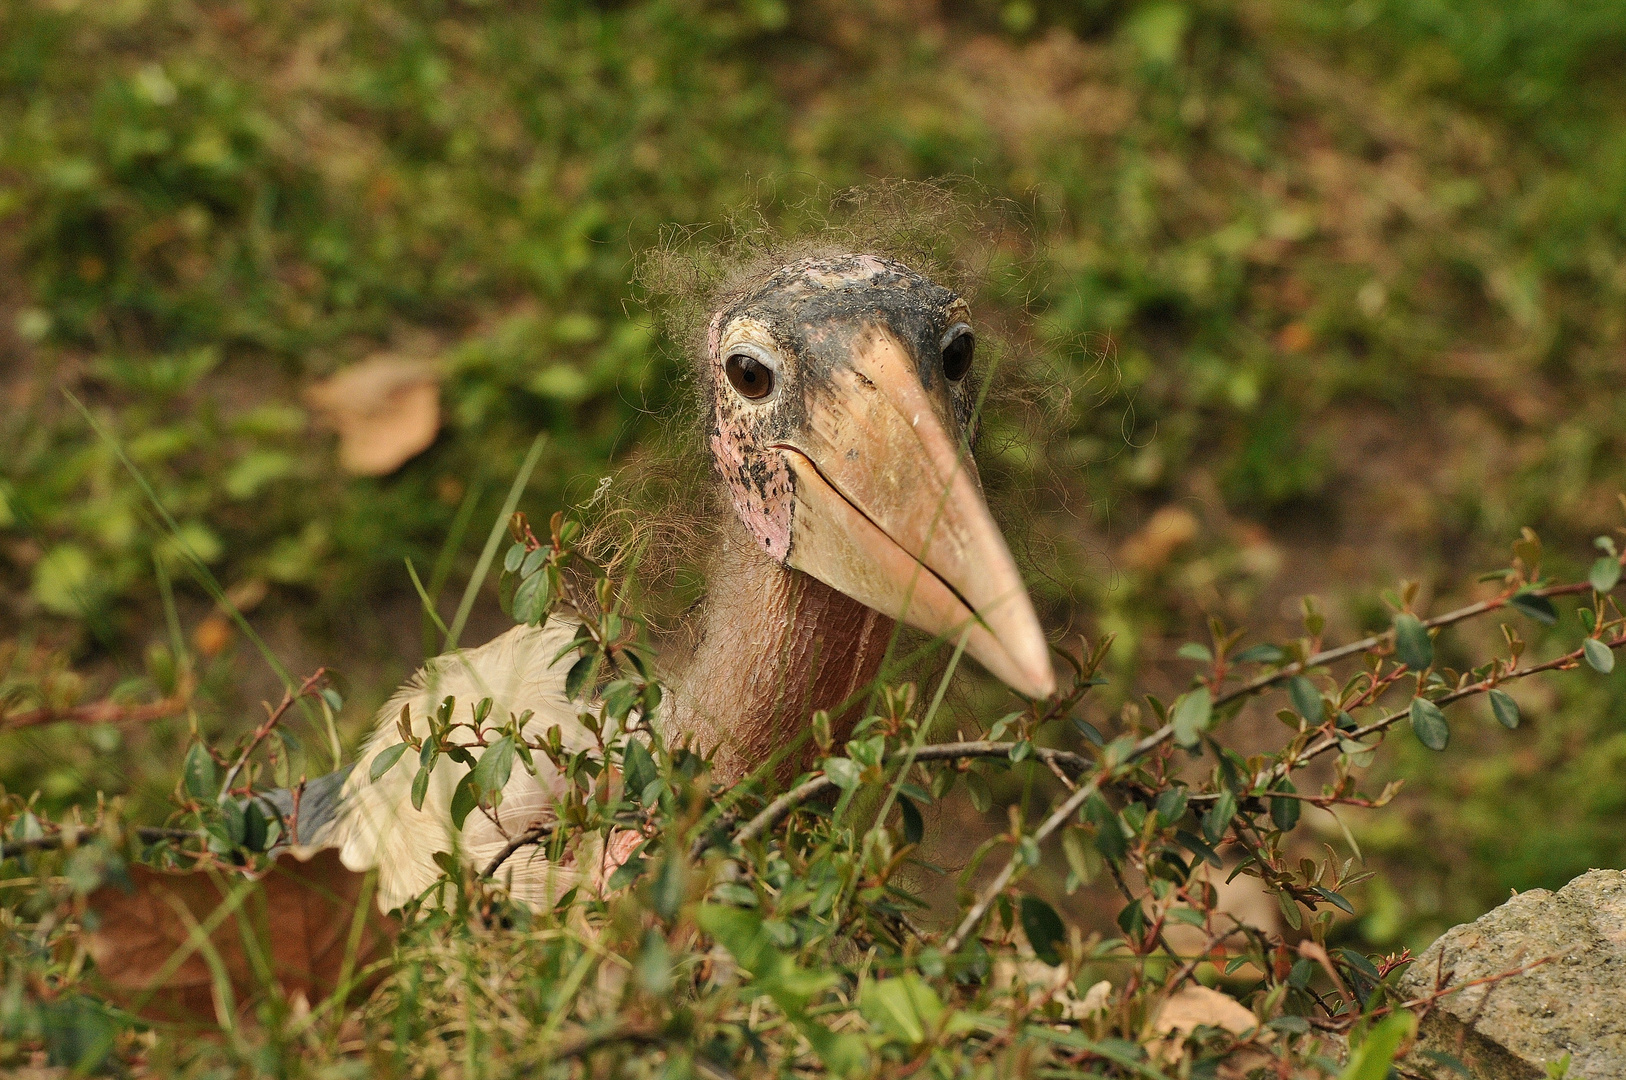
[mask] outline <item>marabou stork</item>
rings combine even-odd
[[[663,673],[671,691],[663,712],[667,738],[714,754],[714,779],[740,780],[796,735],[816,709],[834,709],[876,677],[896,619],[964,646],[986,669],[1022,695],[1045,697],[1056,689],[1046,641],[1009,549],[992,519],[967,450],[972,433],[974,336],[965,300],[894,260],[864,253],[797,260],[728,294],[709,320],[697,379],[710,408],[709,451],[733,517],[721,528],[693,650]],[[500,827],[477,813],[455,834],[448,809],[459,770],[437,768],[420,810],[411,806],[411,769],[398,767],[369,783],[370,759],[399,740],[395,721],[406,703],[421,735],[436,704],[448,694],[465,706],[490,695],[497,717],[532,709],[540,731],[557,722],[572,749],[593,745],[563,687],[570,658],[552,663],[576,628],[557,617],[539,627],[518,626],[481,647],[435,659],[386,705],[341,795],[329,842],[339,845],[347,867],[380,870],[380,906],[395,907],[427,888],[440,873],[432,854],[459,849],[472,865],[484,865],[515,833],[548,816],[560,785],[517,769],[503,792]],[[542,904],[582,880],[580,868],[555,866],[539,856],[511,858],[503,871],[516,898]]]

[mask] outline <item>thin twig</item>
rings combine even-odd
[[[173,696],[146,705],[132,706],[105,700],[67,708],[43,707],[0,716],[0,730],[12,730],[61,722],[84,724],[113,723],[143,723],[178,715],[184,712],[190,703],[185,697]]]
[[[1558,953],[1546,956],[1516,968],[1437,990],[1429,994],[1403,1002],[1394,1008],[1410,1010],[1423,1006],[1431,1005],[1441,999],[1479,985],[1496,984],[1546,964],[1554,962],[1572,949],[1562,953]]]
[[[797,806],[837,787],[834,781],[820,773],[777,797],[733,835],[734,842],[746,843],[758,838]],[[916,762],[951,760],[974,758],[1008,758],[1015,742],[987,741],[969,741],[922,746],[911,758]],[[1033,756],[1053,769],[1064,770],[1076,777],[1090,770],[1096,763],[1083,755],[1047,748],[1034,747]],[[899,754],[883,759],[882,765],[910,755]],[[702,841],[697,844],[696,855],[708,846]],[[1145,751],[1137,749],[1131,757]]]
[[[1396,1011],[1423,1009],[1423,1016],[1438,1001],[1476,986],[1489,984],[1494,985],[1543,965],[1553,962],[1573,950],[1546,956],[1516,968],[1448,987],[1440,987],[1441,978],[1437,975],[1434,992],[1393,1005],[1385,1005],[1366,1013],[1324,1019],[1317,1017],[1306,1018],[1318,1029],[1337,1032],[1346,1031],[1357,1022],[1375,1019]],[[1439,959],[1444,960],[1442,951]]]
[[[53,850],[66,846],[76,846],[101,834],[102,829],[85,826],[76,828],[66,828],[44,836],[0,843],[0,856],[7,857],[23,852]],[[206,839],[209,834],[199,831],[169,828],[143,826],[133,830],[138,838],[147,843],[156,843],[168,840],[183,841],[194,839]]]
[[[1442,707],[1471,696],[1487,692],[1501,683],[1523,678],[1540,672],[1573,668],[1579,664],[1585,654],[1582,648],[1544,663],[1503,674],[1493,681],[1488,679],[1432,700],[1435,705]],[[1406,709],[1399,710],[1368,725],[1344,733],[1339,737],[1329,737],[1299,755],[1297,762],[1307,761],[1338,747],[1341,739],[1357,739],[1386,729],[1409,715],[1409,703]],[[1626,646],[1626,636],[1602,643],[1612,650]]]
[[[221,787],[222,798],[230,794],[235,780],[254,752],[269,735],[289,709],[298,700],[312,695],[318,682],[327,675],[327,667],[320,667],[304,681],[296,691],[285,690],[284,698],[274,710],[267,707],[268,717],[254,731],[248,744],[228,770]]]
[[[967,914],[942,947],[946,953],[955,953],[980,923],[992,903],[1013,877],[1022,859],[1018,849],[996,877],[984,890]],[[1091,796],[1099,789],[1102,777],[1098,775],[1083,784],[1048,817],[1033,834],[1034,843],[1040,843],[1058,828]]]
[[[555,828],[554,822],[533,826],[510,841],[491,861],[481,873],[481,877],[492,877],[507,859],[523,846],[536,843],[550,836]]]
[[[1211,959],[1210,955],[1215,946],[1240,932],[1240,925],[1222,933],[1211,934],[1205,944],[1179,968],[1163,987],[1165,998],[1170,997],[1186,979],[1193,975],[1202,962]],[[1171,956],[1177,955],[1171,952]]]
[[[1341,646],[1316,653],[1302,661],[1295,662],[1215,697],[1213,703],[1215,707],[1254,693],[1271,685],[1318,666],[1329,664],[1372,649],[1393,636],[1390,630]],[[1493,599],[1475,603],[1422,622],[1425,629],[1447,626],[1503,608],[1519,593],[1515,590]],[[1549,597],[1590,591],[1591,586],[1587,581],[1529,591],[1523,595]]]
[[[1340,747],[1344,740],[1358,740],[1366,736],[1384,731],[1410,715],[1409,702],[1406,708],[1397,710],[1367,725],[1331,736],[1309,747],[1289,762],[1281,762],[1257,782],[1255,786],[1267,786],[1308,761]],[[1574,669],[1584,657],[1584,650],[1578,649],[1544,663],[1502,674],[1493,681],[1488,679],[1432,700],[1436,706],[1443,707],[1472,696],[1487,692],[1504,683],[1547,671]],[[1295,797],[1320,806],[1329,799],[1273,792],[1255,792],[1253,797]],[[1190,796],[1188,803],[1195,804],[1215,801],[1221,796],[1216,792]],[[1602,643],[1612,650],[1626,646],[1626,636]],[[1337,799],[1340,804],[1361,805],[1359,800]]]

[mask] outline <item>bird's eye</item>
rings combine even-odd
[[[737,392],[747,399],[759,400],[771,393],[774,383],[774,374],[772,369],[760,361],[744,353],[734,353],[725,360],[725,370],[730,383]]]
[[[944,374],[949,381],[956,382],[964,378],[971,366],[973,359],[975,344],[974,336],[970,329],[962,324],[950,331],[942,349],[942,358]]]

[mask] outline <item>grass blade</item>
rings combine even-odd
[[[544,432],[536,436],[511,487],[465,590],[450,629],[446,636],[442,652],[454,650],[481,587],[488,573],[509,520],[517,507],[520,498],[539,459],[548,434]]]

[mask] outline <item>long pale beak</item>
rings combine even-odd
[[[830,384],[810,395],[805,433],[779,445],[796,477],[789,564],[866,605],[950,642],[966,634],[966,651],[1011,688],[1033,698],[1050,696],[1057,686],[1044,635],[1009,550],[989,512],[972,461],[954,439],[921,384],[908,350],[887,331],[875,328],[856,337],[850,365],[839,364]]]

